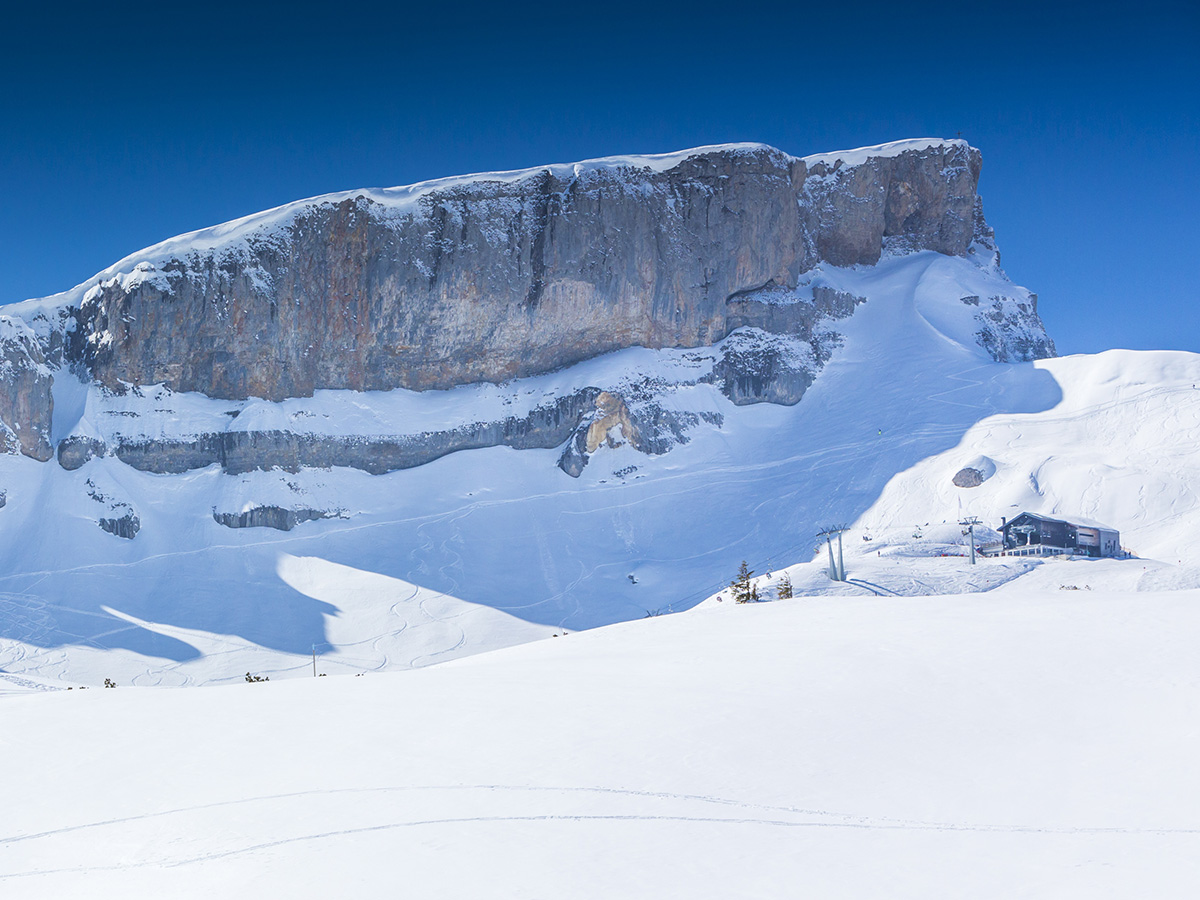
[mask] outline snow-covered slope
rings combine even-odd
[[[1179,352],[1114,351],[1039,361],[1030,365],[1052,377],[1064,396],[1053,408],[1034,415],[993,415],[973,425],[953,450],[928,458],[894,478],[860,524],[867,530],[894,523],[928,521],[922,509],[961,506],[963,513],[993,520],[1025,510],[1112,523],[1122,531],[1122,543],[1141,556],[1177,564],[1200,564],[1192,533],[1200,486],[1200,356]],[[977,488],[955,488],[951,478],[961,467],[976,465],[995,469]]]
[[[426,464],[377,476],[350,468],[230,472],[215,464],[165,475],[137,469],[111,454],[88,459],[72,470],[15,455],[0,456],[0,484],[8,502],[0,512],[0,669],[10,677],[65,683],[197,683],[240,679],[246,671],[277,677],[309,671],[313,650],[326,671],[404,667],[553,634],[692,607],[727,583],[744,557],[760,573],[813,558],[816,531],[832,522],[861,523],[849,538],[850,555],[884,551],[861,536],[911,545],[896,558],[929,552],[913,529],[976,514],[993,528],[1019,508],[1099,519],[1121,529],[1123,543],[1155,561],[1118,563],[1144,587],[1189,584],[1199,559],[1186,538],[1197,525],[1195,444],[1200,426],[1200,356],[1181,353],[1119,353],[1017,364],[998,363],[978,344],[980,331],[1019,341],[1019,329],[993,317],[988,297],[1033,302],[981,253],[979,260],[924,252],[887,256],[876,266],[814,268],[807,284],[866,299],[829,332],[838,347],[797,405],[734,405],[716,384],[702,379],[723,349],[620,351],[556,373],[497,386],[468,386],[441,393],[323,391],[307,401],[221,401],[154,388],[119,396],[56,377],[54,436],[181,438],[218,423],[338,430],[351,438],[408,428],[414,433],[519,411],[587,385],[628,395],[635,420],[678,425],[655,453],[641,452],[612,427],[575,480],[556,465],[565,450],[492,448],[453,453]],[[1007,580],[950,574],[941,559],[943,577],[906,576],[895,582],[901,593],[980,589]],[[985,457],[996,473],[976,489],[953,486],[954,472]],[[292,530],[221,525],[255,522],[288,515]]]
[[[1193,722],[1200,686],[1200,593],[1081,594],[1051,591],[926,598],[829,598],[712,609],[615,626],[412,672],[186,690],[119,688],[0,698],[0,772],[5,772],[0,847],[0,892],[6,898],[371,897],[401,893],[427,898],[914,898],[1078,900],[1194,897],[1200,889],[1200,739]]]

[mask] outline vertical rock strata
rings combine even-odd
[[[51,425],[53,406],[51,387],[53,380],[40,345],[33,331],[22,322],[6,317],[0,317],[0,450],[11,452],[18,450],[25,455],[41,461],[49,460],[53,454],[51,442]]]
[[[975,245],[994,249],[979,197],[980,153],[963,142],[926,140],[800,159],[762,145],[726,145],[659,157],[628,157],[316,198],[166,242],[124,260],[80,288],[0,318],[0,450],[50,459],[53,372],[65,367],[120,394],[131,385],[154,385],[226,399],[309,397],[318,389],[425,390],[535,375],[626,347],[705,348],[746,327],[725,346],[709,376],[736,403],[797,403],[838,340],[823,324],[852,314],[859,299],[803,280],[816,265],[874,265],[883,254],[929,250],[963,256]],[[89,433],[70,434],[56,448],[64,469],[110,453],[141,470],[176,472],[217,463],[232,473],[260,468],[346,465],[377,472],[418,465],[455,450],[487,446],[554,447],[572,437],[559,465],[577,475],[591,452],[617,434],[644,452],[661,452],[688,427],[681,414],[588,387],[519,416],[417,434],[315,435],[283,430],[200,432],[189,436],[101,439]],[[1054,354],[1034,307],[994,297],[979,314],[981,346],[1004,362]],[[101,523],[124,538],[136,534],[137,518]]]
[[[806,161],[760,145],[740,145],[695,151],[664,168],[635,160],[548,168],[513,176],[480,176],[393,196],[386,191],[307,201],[269,223],[203,250],[204,240],[97,284],[84,297],[71,350],[103,383],[159,384],[227,399],[309,396],[315,389],[427,389],[541,373],[623,347],[698,347],[720,341],[745,315],[728,303],[755,289],[795,286],[798,276],[823,260],[839,265],[874,264],[888,239],[910,248],[964,255],[973,236],[980,153],[955,140],[846,165],[829,156]]]

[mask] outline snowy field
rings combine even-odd
[[[0,828],[0,896],[120,898],[256,897],[727,898],[1191,898],[1200,894],[1200,733],[1200,592],[1104,593],[1052,589],[934,597],[828,597],[745,606],[722,605],[574,634],[414,671],[180,690],[121,687],[0,698],[4,814]]]

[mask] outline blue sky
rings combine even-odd
[[[678,3],[637,4],[618,1],[565,8],[459,5],[450,10],[356,3],[281,6],[109,4],[82,11],[63,7],[8,12],[0,55],[0,188],[0,303],[64,290],[131,252],[167,237],[317,193],[630,152],[658,152],[727,141],[765,141],[797,155],[919,136],[964,136],[985,153],[981,192],[1010,277],[1040,294],[1043,317],[1063,354],[1122,347],[1200,350],[1200,218],[1200,16],[1195,3],[1083,4]]]

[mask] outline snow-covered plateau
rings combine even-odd
[[[424,897],[1195,897],[1198,890],[1200,576],[1200,354],[1161,351],[1057,357],[1037,315],[1037,296],[1007,279],[976,193],[980,154],[960,141],[920,140],[797,159],[762,145],[729,145],[655,157],[625,157],[317,198],[181,237],[133,255],[65,294],[6,307],[0,326],[0,883],[3,897],[368,896],[399,889]],[[1123,558],[1002,556],[970,561],[962,521],[975,518],[978,544],[1022,511],[1119,529]],[[822,529],[841,525],[846,581],[831,580]],[[734,604],[729,584],[744,559],[763,603]]]

